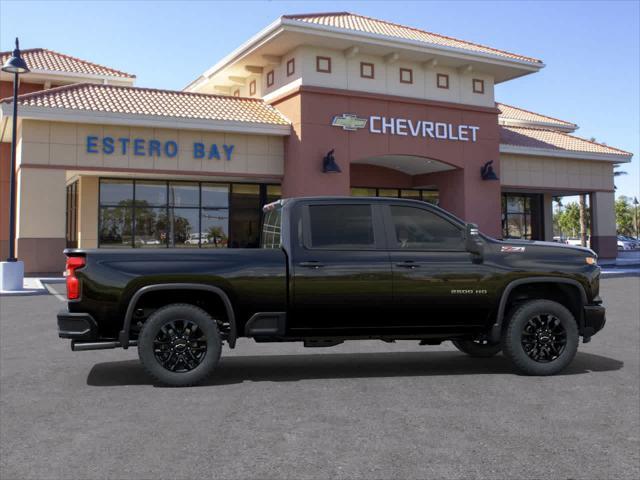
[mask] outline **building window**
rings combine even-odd
[[[262,217],[262,206],[279,198],[281,194],[279,185],[212,183],[204,182],[101,179],[99,198],[99,247],[120,248],[198,248],[258,247],[260,234],[259,227]]]
[[[79,195],[78,188],[79,182],[75,181],[66,187],[66,248],[78,248],[78,199]]]
[[[473,92],[476,93],[483,94],[484,92],[484,80],[478,79],[474,79],[472,80],[473,88]]]
[[[443,89],[449,89],[449,75],[445,74],[437,74],[437,87]]]
[[[437,205],[439,200],[439,194],[437,190],[411,189],[396,189],[384,188],[362,187],[353,187],[351,190],[351,196],[358,197],[382,197],[403,198],[424,201],[432,204]]]
[[[233,96],[236,97],[240,97],[240,91],[241,90],[237,89],[233,92]]]
[[[295,72],[295,60],[296,59],[292,58],[286,62],[286,72],[287,76],[290,76],[294,74]]]
[[[502,230],[503,238],[509,238],[533,240],[542,239],[542,221],[541,217],[542,207],[542,196],[538,194],[512,194],[504,193],[502,196]]]
[[[360,65],[360,75],[362,78],[373,79],[375,78],[374,64],[365,62],[361,62]]]
[[[413,73],[412,69],[404,68],[400,68],[399,72],[400,76],[400,83],[411,84],[413,83]]]
[[[268,72],[266,77],[267,87],[271,87],[274,83],[274,71],[272,70]]]
[[[251,96],[255,95],[256,91],[256,80],[252,80],[250,83],[249,88],[249,95]]]
[[[316,68],[317,72],[324,73],[331,73],[331,57],[317,56],[316,59]]]

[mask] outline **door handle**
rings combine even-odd
[[[398,263],[394,264],[398,267],[412,269],[419,267],[419,264],[417,264],[412,261],[407,261],[400,263]]]
[[[305,267],[314,269],[318,269],[325,266],[321,262],[315,261],[307,261],[305,262],[300,262],[298,266]]]

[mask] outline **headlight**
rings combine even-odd
[[[589,265],[596,265],[597,263],[597,258],[595,257],[585,257],[585,262]]]

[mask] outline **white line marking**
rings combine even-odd
[[[66,297],[62,295],[57,292],[51,287],[47,284],[45,282],[44,286],[50,294],[54,296],[59,300],[62,302],[66,302],[67,301]]]

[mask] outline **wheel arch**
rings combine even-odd
[[[229,324],[230,328],[227,340],[230,348],[234,348],[237,337],[237,330],[235,316],[232,304],[228,296],[224,290],[219,287],[208,285],[185,283],[171,283],[167,284],[157,284],[147,285],[135,291],[128,303],[125,315],[123,326],[118,339],[122,347],[126,349],[129,344],[131,325],[136,306],[141,298],[147,293],[165,290],[185,290],[208,292],[217,296],[224,306]]]
[[[498,306],[495,322],[490,331],[490,339],[493,341],[499,341],[501,334],[507,307],[511,294],[519,287],[530,285],[559,285],[568,286],[577,294],[581,307],[587,304],[587,296],[583,285],[576,280],[567,278],[551,277],[531,277],[527,278],[523,278],[511,281],[505,288],[502,293]],[[578,324],[579,331],[582,332],[584,326],[584,322],[582,308],[578,308],[574,313]]]

